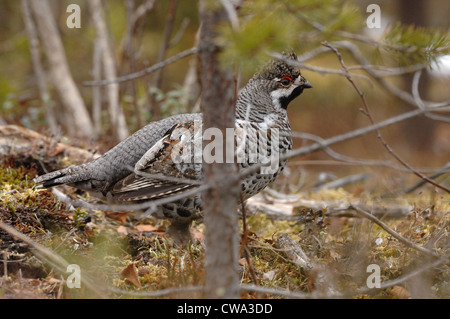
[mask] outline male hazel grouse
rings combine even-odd
[[[48,187],[65,184],[88,191],[110,203],[137,203],[164,198],[168,198],[199,186],[199,183],[183,183],[183,178],[198,181],[202,180],[202,162],[193,160],[194,156],[199,156],[192,151],[192,158],[181,160],[172,154],[185,150],[202,136],[197,132],[202,120],[202,113],[176,115],[147,125],[98,158],[88,163],[59,170],[37,177],[34,181]],[[295,53],[284,54],[282,59],[274,59],[254,75],[240,92],[236,104],[236,120],[235,127],[236,143],[236,153],[240,152],[244,159],[239,162],[242,169],[259,163],[247,155],[260,152],[262,145],[270,145],[272,140],[278,143],[277,153],[281,156],[292,149],[291,133],[286,110],[289,103],[302,93],[304,89],[313,87],[301,74],[297,68],[285,61],[297,61]],[[188,229],[191,220],[201,216],[201,197],[199,193],[194,195],[159,206],[154,213],[156,217],[172,219],[171,231],[184,232]],[[242,199],[246,199],[258,193],[275,180],[286,164],[286,160],[281,159],[276,168],[268,173],[258,170],[241,181]],[[159,178],[151,178],[156,175],[168,176],[166,180]],[[278,130],[277,139],[271,133],[273,129]]]

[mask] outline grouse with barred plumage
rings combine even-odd
[[[202,162],[205,156],[202,146],[202,113],[176,115],[147,125],[98,158],[88,163],[59,170],[35,178],[35,183],[41,183],[44,188],[64,184],[88,191],[94,195],[110,203],[133,203],[175,197],[174,202],[164,204],[159,206],[153,214],[158,217],[171,219],[173,224],[186,225],[193,219],[201,215],[201,198],[199,193],[181,199],[177,195],[199,187],[202,176]],[[234,130],[235,157],[242,169],[265,161],[265,166],[241,180],[241,189],[244,200],[258,193],[275,180],[286,164],[286,159],[279,158],[292,148],[291,132],[286,111],[288,104],[306,89],[313,87],[289,61],[297,61],[295,53],[283,54],[283,59],[274,59],[254,75],[240,92],[236,104],[236,122]],[[191,183],[186,180],[196,181]]]

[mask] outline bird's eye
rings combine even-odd
[[[283,76],[280,80],[279,82],[284,86],[289,86],[292,82],[292,78],[288,76]]]

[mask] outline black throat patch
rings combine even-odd
[[[284,96],[279,98],[279,101],[280,105],[283,109],[287,109],[288,104],[297,97],[303,92],[304,88],[303,86],[297,86],[299,87],[295,88],[289,96]]]

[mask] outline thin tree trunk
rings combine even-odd
[[[205,267],[206,274],[205,283],[205,297],[210,298],[239,298],[238,251],[238,219],[236,210],[240,188],[238,182],[230,182],[230,176],[237,176],[237,166],[233,163],[213,163],[209,164],[203,163],[203,171],[207,183],[214,186],[203,194],[204,205],[205,241],[206,246]],[[220,49],[214,43],[215,31],[218,23],[224,20],[226,16],[224,11],[220,8],[212,10],[210,4],[203,0],[200,3],[200,15],[202,26],[200,41],[200,65],[202,77],[202,98],[201,107],[203,114],[203,129],[205,130],[211,127],[219,129],[225,138],[226,128],[234,128],[235,118],[234,106],[235,102],[235,85],[232,72],[221,70],[217,55]],[[226,155],[227,143],[234,143],[234,139],[223,142],[223,150],[216,150]]]
[[[142,38],[146,18],[155,7],[156,0],[147,0],[135,7],[137,0],[126,0],[125,4],[127,12],[127,22],[125,34],[121,41],[119,48],[119,56],[121,57],[119,65],[120,65],[119,71],[123,74],[131,74],[137,71],[136,61],[137,51]],[[136,126],[141,129],[145,124],[145,120],[142,112],[142,108],[137,95],[137,81],[130,81],[121,86],[121,92],[125,92],[132,96],[134,108],[134,114],[137,122]],[[148,92],[145,90],[146,98],[144,99],[149,100],[147,97]]]
[[[171,0],[166,19],[163,42],[158,56],[158,63],[163,61],[170,46],[170,37],[172,33],[178,2],[177,0]],[[150,99],[150,112],[153,120],[159,120],[161,117],[161,109],[159,104],[155,100],[155,94],[151,94]],[[154,81],[152,85],[158,89],[161,89],[162,83],[163,68],[162,68],[155,72]]]
[[[94,125],[95,137],[97,137],[101,134],[102,128],[101,114],[102,108],[102,86],[92,86],[92,116]],[[92,73],[94,81],[100,81],[102,72],[101,51],[98,41],[94,41],[93,62]]]
[[[121,57],[120,70],[127,70],[124,72],[121,73],[130,74],[136,72],[136,61],[133,42],[134,34],[136,28],[133,17],[134,15],[134,10],[135,0],[126,0],[125,4],[127,11],[127,20],[126,31],[121,43]],[[139,106],[137,94],[136,81],[130,81],[126,86],[122,86],[122,91],[126,92],[127,95],[131,96],[134,109],[134,114],[137,123],[137,127],[140,128],[144,126],[144,123],[142,118],[141,111]]]
[[[187,72],[183,83],[183,87],[186,93],[182,100],[183,105],[185,110],[189,110],[191,112],[200,112],[196,107],[198,103],[199,99],[200,91],[200,81],[198,75],[198,59],[194,58],[189,61],[189,67]],[[198,47],[200,39],[200,27],[196,33],[195,42],[195,46]]]
[[[45,116],[51,132],[54,135],[58,134],[59,130],[52,104],[50,100],[50,96],[47,85],[47,80],[46,75],[41,63],[41,59],[38,36],[36,30],[36,26],[30,10],[29,0],[22,0],[22,11],[27,34],[29,39],[30,51],[35,75],[41,101],[44,105],[45,109]]]
[[[80,137],[90,138],[93,133],[93,126],[84,102],[78,89],[71,75],[68,65],[63,45],[51,11],[47,0],[42,0],[38,1],[29,1],[35,19],[40,37],[49,65],[52,82],[60,97],[62,103],[68,112],[67,117],[71,119],[71,125],[68,126],[69,132]]]
[[[106,25],[102,13],[101,0],[92,0],[87,3],[89,3],[92,16],[92,20],[97,32],[98,37],[97,39],[101,53],[102,58],[104,75],[106,80],[112,80],[116,78],[116,68],[114,56],[110,47],[108,40],[108,34]],[[124,114],[119,101],[119,87],[118,83],[111,83],[106,87],[111,125],[118,140],[124,140],[129,134]]]

